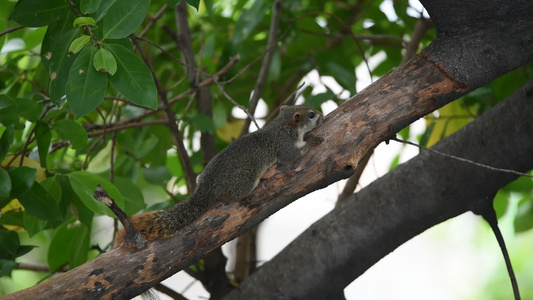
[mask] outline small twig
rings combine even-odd
[[[240,76],[243,73],[249,68],[262,59],[268,52],[273,51],[275,47],[280,41],[284,39],[286,35],[291,31],[292,25],[289,25],[287,29],[276,41],[277,42],[273,44],[273,47],[268,48],[258,57],[253,61],[240,70],[238,73],[231,78],[229,80],[221,82],[221,84],[226,84],[230,83]]]
[[[186,298],[180,294],[170,288],[166,286],[161,283],[154,285],[153,288],[162,293],[168,296],[173,299],[178,300],[187,300],[187,298]]]
[[[372,73],[367,59],[358,38],[354,35],[350,27],[341,18],[334,14],[326,11],[318,11],[316,12],[308,12],[297,17],[289,20],[297,20],[303,17],[313,15],[320,15],[324,14],[329,16],[336,20],[345,30],[352,38],[356,44],[361,54],[363,60],[368,70],[371,82],[373,82]]]
[[[396,137],[391,137],[388,139],[403,143],[408,144],[440,155],[446,157],[454,159],[474,165],[480,167],[499,172],[514,174],[515,175],[528,177],[533,178],[533,175],[525,173],[507,169],[499,168],[494,167],[483,164],[467,159],[459,157],[454,155],[443,153],[439,151],[408,141],[400,139]]]
[[[282,0],[276,0],[273,7],[273,11],[271,23],[267,45],[267,49],[271,49],[270,51],[266,51],[267,54],[264,57],[252,96],[249,102],[248,111],[250,115],[254,115],[258,103],[265,85],[273,58],[274,50],[276,46],[277,42],[276,36],[278,31],[282,7]],[[242,136],[248,133],[251,120],[250,118],[247,118],[242,128],[240,136]]]
[[[424,18],[422,14],[421,15],[414,27],[411,37],[411,40],[407,43],[406,47],[406,51],[404,56],[402,60],[402,64],[410,59],[415,56],[419,48],[419,45],[423,37],[426,32],[432,25],[431,20]]]
[[[97,184],[97,188],[93,195],[95,199],[107,205],[113,212],[117,217],[124,227],[125,233],[124,241],[127,245],[131,245],[138,249],[144,248],[146,245],[146,241],[144,237],[140,232],[136,230],[124,211],[120,208],[101,186],[100,184]]]
[[[174,13],[176,21],[177,34],[175,34],[166,26],[163,28],[167,33],[170,36],[175,40],[176,45],[181,49],[182,57],[187,62],[186,73],[188,74],[190,86],[192,87],[197,85],[197,80],[200,70],[196,66],[194,51],[192,44],[191,34],[188,23],[188,10],[186,0],[180,0],[178,4],[175,6]]]
[[[142,31],[139,35],[139,37],[144,37],[148,31],[149,30],[151,29],[157,20],[161,18],[161,17],[168,7],[168,4],[164,4],[160,10],[152,17],[151,16],[150,21],[149,23]]]
[[[102,134],[91,146],[87,151],[83,162],[81,168],[82,172],[84,170],[86,170],[90,155],[91,152],[97,147],[100,142],[100,141],[104,140],[105,136],[105,134]],[[54,143],[52,147],[52,151],[50,152],[53,152],[61,148],[60,145],[56,145],[60,143]]]
[[[162,52],[164,53],[174,60],[186,67],[192,67],[185,62],[181,60],[174,55],[157,44],[149,40],[139,36],[132,35],[128,36],[133,40],[135,39],[143,41],[153,46],[158,49]]]
[[[21,29],[26,28],[23,26],[17,26],[19,27],[15,27],[13,28],[7,29],[4,31],[0,33],[0,37],[2,37],[2,36],[18,30]]]
[[[349,196],[353,194],[360,180],[361,176],[369,161],[374,152],[374,149],[370,150],[359,162],[355,170],[353,175],[349,178],[343,190],[339,195],[336,204],[337,205],[346,200]]]
[[[298,87],[282,102],[282,105],[294,105],[296,101],[299,96],[300,91],[303,86],[304,86],[306,82],[304,81],[302,81]]]
[[[180,117],[177,119],[176,123],[179,124],[182,122],[184,117],[189,110],[193,103],[196,96],[196,93],[195,93],[191,95],[190,98],[182,112]]]
[[[271,121],[278,115],[280,108],[284,105],[294,105],[298,96],[299,90],[305,85],[305,81],[303,81],[297,88],[297,89],[292,92],[284,101],[273,110],[272,110],[266,118],[265,123],[266,124],[267,124]]]
[[[260,129],[260,127],[257,122],[253,115],[251,115],[249,111],[244,107],[238,103],[233,99],[227,93],[223,87],[221,83],[216,80],[213,81],[218,85],[218,86],[220,90],[226,98],[236,106],[240,108],[242,111],[246,113],[248,117],[252,120],[257,129]]]
[[[6,167],[8,167],[15,161],[18,156],[21,156],[20,163],[19,161],[19,166],[22,166],[25,156],[27,149],[32,142],[36,139],[35,134],[35,126],[34,126],[28,135],[28,137],[22,148],[17,152],[7,164]],[[39,120],[43,120],[46,115],[50,110],[53,106],[54,105],[48,105],[43,112],[39,118]]]
[[[104,130],[97,131],[91,132],[87,135],[90,137],[105,135],[108,133],[110,133],[118,131],[125,129],[136,128],[140,128],[149,126],[160,125],[164,125],[169,121],[165,120],[158,119],[156,120],[152,120],[140,123],[117,124],[112,126],[113,127],[108,127]]]
[[[109,178],[110,182],[113,183],[114,181],[114,167],[115,155],[114,151],[115,151],[116,142],[117,132],[115,131],[112,136],[111,143],[110,163]]]
[[[43,272],[50,272],[50,269],[48,265],[35,263],[20,262],[16,268],[14,269],[21,270],[27,270]],[[64,266],[54,271],[57,272],[66,272],[70,269],[66,266]]]

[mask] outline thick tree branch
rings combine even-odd
[[[484,1],[468,2],[457,0],[440,1],[436,0],[421,0],[430,15],[437,30],[437,39],[425,49],[431,60],[446,67],[446,72],[458,81],[474,86],[481,86],[504,74],[529,62],[533,61],[533,25],[533,1],[514,1],[510,2]]]

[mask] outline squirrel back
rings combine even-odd
[[[135,228],[145,235],[148,240],[159,238],[167,238],[192,223],[218,202],[238,201],[248,196],[258,184],[260,179],[266,170],[275,163],[290,163],[306,150],[305,145],[304,135],[322,124],[324,118],[317,110],[304,106],[283,106],[278,116],[268,124],[256,131],[248,134],[235,141],[213,158],[198,177],[196,189],[188,199],[169,209],[144,213],[130,218]],[[116,243],[122,243],[124,234],[123,230],[117,234]]]

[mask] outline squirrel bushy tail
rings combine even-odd
[[[153,240],[159,238],[167,238],[191,224],[209,209],[210,197],[207,195],[202,195],[196,191],[186,200],[177,204],[171,208],[163,210],[149,212],[133,216],[130,219],[134,227],[144,235],[149,240]],[[116,241],[117,244],[122,243],[123,239],[124,231],[123,229],[117,234]]]

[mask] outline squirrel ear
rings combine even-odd
[[[301,120],[301,114],[298,112],[293,115],[293,119],[294,123],[299,123]]]

